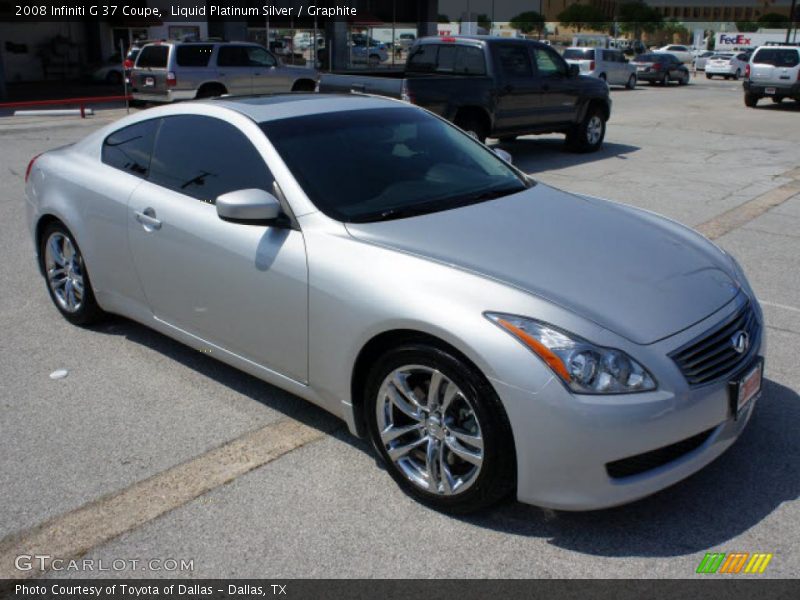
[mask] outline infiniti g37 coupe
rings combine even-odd
[[[497,153],[426,110],[384,98],[310,94],[203,101],[151,109],[123,119],[70,146],[45,153],[32,160],[26,175],[27,217],[47,289],[56,308],[73,324],[86,325],[109,313],[124,315],[308,400],[344,419],[354,434],[368,436],[395,481],[415,498],[444,511],[461,512],[482,508],[512,493],[522,502],[576,511],[620,504],[648,495],[692,474],[726,451],[747,424],[762,386],[763,312],[737,262],[698,233],[652,213],[609,201],[562,192],[534,180],[511,165],[508,154]]]

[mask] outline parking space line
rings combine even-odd
[[[28,530],[13,534],[0,542],[0,578],[24,578],[42,575],[39,570],[20,571],[15,568],[15,558],[20,555],[43,555],[66,560],[78,558],[93,548],[185,504],[198,497],[296,449],[324,438],[327,433],[290,419],[282,419],[226,443],[185,463],[178,465],[120,491],[101,498],[71,512],[58,516]]]
[[[792,306],[768,301],[760,300],[760,304],[772,307],[800,313],[800,308]]]
[[[695,229],[710,239],[716,239],[734,230],[739,228],[773,208],[782,204],[791,198],[800,193],[800,169],[794,169],[781,176],[791,177],[792,181],[758,196],[713,218],[699,225]]]

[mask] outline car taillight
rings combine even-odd
[[[29,161],[29,162],[26,169],[24,180],[26,184],[28,180],[32,169],[35,162],[40,155],[41,157],[41,153],[36,155]]]
[[[595,69],[595,62],[596,61],[592,60],[589,65],[589,69],[590,71],[594,71]]]
[[[749,78],[750,77],[751,69],[750,64],[747,64],[745,67],[745,78]]]
[[[132,60],[130,59],[125,59],[123,63],[123,67],[126,69],[132,69],[134,64]]]
[[[171,71],[167,73],[166,80],[166,85],[169,87],[173,87],[177,85],[177,81],[175,73]]]

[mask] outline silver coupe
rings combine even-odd
[[[750,418],[762,385],[764,330],[762,311],[737,261],[701,235],[662,216],[610,201],[567,193],[537,182],[511,165],[509,155],[494,151],[424,109],[386,98],[308,94],[218,99],[156,108],[130,115],[70,146],[49,151],[32,160],[26,175],[27,215],[40,269],[55,307],[74,325],[88,325],[110,312],[128,317],[312,402],[343,419],[355,435],[368,436],[395,481],[414,497],[442,511],[461,512],[482,508],[512,494],[525,503],[580,511],[625,503],[670,486],[711,462],[733,444]]]

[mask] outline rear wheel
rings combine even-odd
[[[219,84],[205,84],[199,88],[196,94],[197,99],[209,98],[218,97],[228,92],[225,87]]]
[[[739,69],[738,68],[733,77],[734,80],[739,80],[741,76],[741,70]]]
[[[315,89],[315,85],[314,81],[310,80],[299,80],[293,84],[291,92],[313,92]]]
[[[688,85],[690,81],[690,75],[688,71],[684,73],[682,77],[679,81],[679,85]]]
[[[83,257],[79,248],[72,235],[61,222],[53,222],[47,226],[41,237],[39,254],[48,289],[51,299],[59,311],[67,320],[76,325],[88,325],[100,319],[104,314],[97,304]]]
[[[457,117],[454,124],[460,128],[469,135],[481,142],[485,142],[489,132],[484,120],[473,114],[468,114]]]
[[[603,113],[599,107],[592,107],[590,106],[585,117],[582,122],[573,128],[566,136],[566,145],[571,151],[583,153],[592,152],[598,150],[602,144],[604,138],[606,127],[606,122]]]
[[[512,433],[504,408],[492,387],[474,367],[449,351],[425,344],[415,343],[401,346],[383,355],[372,369],[365,389],[367,426],[373,445],[385,463],[390,474],[400,487],[416,499],[436,509],[454,513],[466,513],[490,506],[508,495],[515,487],[516,465]]]
[[[711,79],[714,77],[711,74],[707,73],[706,74],[706,78],[710,80]]]
[[[750,93],[745,93],[744,98],[744,102],[747,107],[756,107],[759,99],[757,95]]]
[[[630,90],[634,89],[636,87],[637,79],[636,75],[632,74],[629,78],[626,85],[626,88]]]

